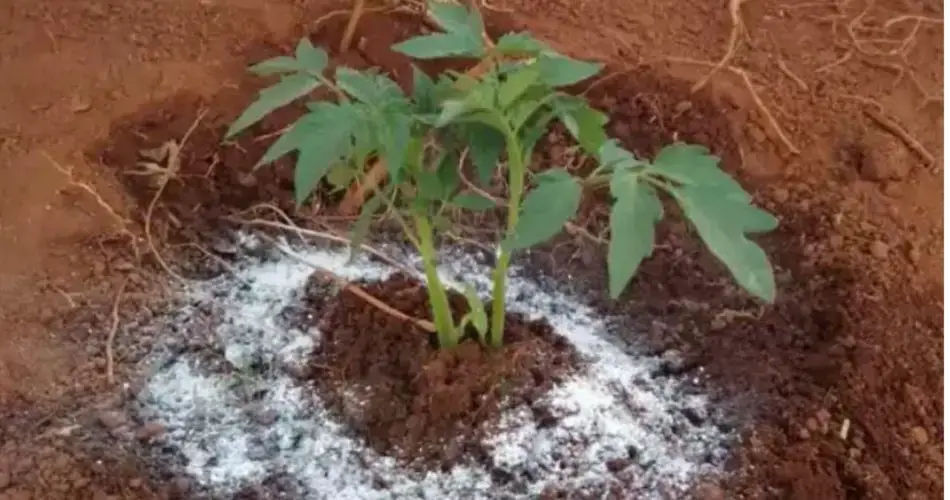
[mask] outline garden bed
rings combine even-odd
[[[754,494],[774,487],[755,483],[754,465],[782,467],[796,459],[777,462],[761,449],[787,445],[786,436],[767,436],[768,442],[741,447],[741,430],[760,419],[822,435],[840,430],[841,420],[831,421],[821,398],[857,347],[847,341],[846,318],[853,299],[851,272],[798,247],[797,238],[820,231],[823,222],[765,198],[764,203],[783,216],[781,232],[764,240],[779,269],[780,301],[772,307],[760,307],[726,283],[725,274],[677,224],[663,226],[656,256],[643,265],[632,289],[619,304],[604,300],[604,260],[589,241],[567,236],[523,256],[512,307],[546,320],[495,358],[469,346],[454,355],[436,354],[420,332],[391,317],[365,313],[366,304],[311,283],[308,267],[248,235],[233,217],[261,202],[273,202],[306,227],[325,214],[333,199],[325,196],[313,211],[293,211],[288,160],[250,173],[272,134],[293,120],[294,109],[270,118],[249,137],[220,146],[222,132],[258,81],[212,100],[184,96],[119,126],[101,160],[121,169],[140,160],[140,151],[183,136],[202,107],[209,109],[185,145],[180,180],[168,184],[153,222],[162,239],[174,243],[195,242],[213,250],[215,259],[194,250],[177,255],[193,263],[194,276],[219,275],[190,292],[188,306],[162,318],[185,337],[201,325],[215,333],[190,349],[169,348],[134,410],[169,427],[166,446],[152,450],[169,471],[181,465],[212,496],[291,494],[302,497],[345,491],[357,498],[385,498],[389,495],[556,496],[580,498],[608,493],[617,498],[649,498]],[[688,94],[688,86],[648,73],[630,73],[599,85],[590,93],[592,103],[611,114],[610,132],[634,152],[649,157],[675,138],[709,146],[733,172],[742,161],[729,124],[711,102]],[[342,252],[295,244],[286,246],[345,277],[362,280],[386,302],[418,317],[419,297],[401,303],[399,291],[418,290],[405,281],[385,281],[393,271],[377,261],[347,267]],[[384,48],[417,29],[410,19],[373,16],[360,29],[374,34],[351,53],[335,56],[353,66],[380,66],[405,79],[407,66]],[[475,282],[486,279],[482,255],[468,247],[447,260],[447,277]],[[554,133],[537,154],[536,165],[562,164],[571,155]],[[856,471],[844,472],[849,484],[829,484],[816,491],[869,491],[876,483]],[[447,402],[467,393],[469,399],[420,425],[441,384]],[[605,216],[604,208],[590,202],[577,220],[595,235]],[[846,457],[856,448],[831,440],[820,445],[803,438],[800,447]],[[126,176],[143,209],[149,205],[155,189]],[[313,40],[333,47],[342,26],[331,22]],[[493,388],[513,375],[513,400],[500,397]],[[850,439],[868,440],[870,430],[850,420]],[[728,455],[747,467],[739,475],[724,475]],[[424,367],[454,365],[447,375]],[[465,423],[461,430],[445,425],[451,417]],[[332,328],[352,308],[345,328]],[[386,390],[397,406],[384,408]],[[828,475],[816,472],[811,479],[825,481]],[[412,434],[423,424],[425,435]]]

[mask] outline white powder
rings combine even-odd
[[[575,491],[597,491],[618,481],[638,498],[660,498],[660,491],[683,491],[701,475],[714,474],[730,438],[709,422],[690,423],[682,413],[685,407],[707,414],[705,397],[682,393],[682,383],[650,375],[658,369],[659,360],[631,356],[610,342],[606,323],[589,307],[566,295],[549,292],[527,279],[511,278],[508,292],[510,308],[535,318],[544,316],[589,362],[581,372],[550,391],[545,400],[558,420],[556,425],[538,429],[528,408],[517,408],[502,416],[502,430],[485,442],[495,466],[516,479],[504,485],[493,484],[491,471],[473,464],[461,465],[448,472],[434,471],[421,475],[401,468],[392,458],[381,456],[348,435],[344,427],[329,417],[312,388],[301,386],[281,367],[305,361],[320,332],[295,330],[280,319],[280,312],[298,302],[312,268],[296,259],[288,257],[262,263],[251,259],[238,267],[237,275],[227,275],[184,291],[193,306],[172,315],[180,320],[209,307],[219,316],[212,356],[229,362],[230,370],[192,354],[183,354],[152,376],[140,400],[142,413],[167,425],[169,441],[186,460],[185,471],[210,490],[224,498],[275,475],[292,482],[300,499],[483,498],[536,498],[545,487],[552,485]],[[302,258],[348,279],[385,279],[394,270],[361,259],[349,264],[347,252],[313,248],[296,250]],[[491,271],[463,252],[448,252],[441,271],[448,283],[469,283],[487,298]],[[622,481],[607,470],[606,462],[620,459],[630,471]],[[269,368],[260,373],[249,371],[255,360]],[[241,236],[246,245],[258,245],[252,237]]]

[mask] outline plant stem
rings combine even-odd
[[[510,130],[505,133],[508,160],[509,182],[509,194],[507,219],[506,238],[512,234],[519,220],[521,199],[523,195],[526,165],[524,154],[515,132]],[[492,309],[491,326],[490,330],[492,346],[498,348],[503,345],[505,324],[506,309],[505,305],[507,272],[510,264],[511,252],[502,245],[493,274]]]
[[[458,344],[459,336],[456,330],[452,316],[448,297],[437,271],[437,252],[433,240],[433,232],[431,224],[427,217],[418,215],[413,215],[418,235],[418,249],[422,257],[427,286],[433,317],[440,348],[452,348]]]

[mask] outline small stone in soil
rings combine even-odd
[[[870,252],[872,256],[879,259],[883,259],[887,257],[889,252],[889,248],[887,244],[879,240],[875,240],[870,247]]]
[[[147,441],[159,437],[165,433],[165,426],[159,422],[153,422],[155,421],[149,422],[141,426],[136,432],[136,438],[143,441]]]
[[[712,483],[702,483],[696,490],[696,498],[699,500],[725,500],[725,493],[721,487]]]
[[[703,424],[707,418],[706,412],[701,408],[692,406],[688,406],[682,409],[682,414],[694,425],[699,426]]]
[[[127,423],[128,420],[126,415],[119,411],[103,411],[98,416],[99,423],[108,429],[113,430]]]
[[[926,429],[920,426],[916,426],[912,428],[910,433],[912,438],[917,444],[922,445],[926,445],[929,440],[929,435]]]

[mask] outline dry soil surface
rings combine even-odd
[[[691,84],[702,84],[703,102],[713,103],[737,142],[730,167],[779,212],[796,213],[782,241],[802,257],[795,279],[813,280],[815,290],[848,285],[847,293],[815,310],[811,327],[830,329],[828,342],[788,344],[760,340],[764,354],[794,358],[775,365],[775,395],[788,403],[745,434],[733,479],[706,492],[708,497],[937,499],[943,478],[942,378],[943,8],[925,0],[877,3],[872,0],[793,2],[747,0],[733,13],[725,1],[668,2],[656,0],[521,0],[490,3],[566,53],[610,62],[620,78],[642,79],[642,93],[627,97],[655,120],[674,119],[688,111],[675,106]],[[110,439],[129,431],[144,440],[154,431],[111,409],[135,380],[110,334],[123,319],[147,315],[168,276],[154,265],[139,269],[135,253],[148,251],[142,223],[145,209],[117,172],[87,153],[94,144],[108,143],[118,120],[176,96],[189,95],[174,112],[186,129],[199,109],[183,104],[237,89],[260,46],[288,47],[333,5],[321,1],[285,0],[9,0],[0,11],[0,227],[0,499],[149,498],[189,497],[186,477],[157,482],[146,463],[109,445]],[[723,68],[707,80],[707,76],[725,54],[734,29],[737,48]],[[724,353],[737,342],[733,333],[720,351],[699,342],[703,356]],[[817,348],[837,366],[809,366]],[[742,376],[740,365],[721,370],[723,378]],[[832,268],[848,269],[846,278],[822,274]],[[785,380],[822,380],[802,388]]]

